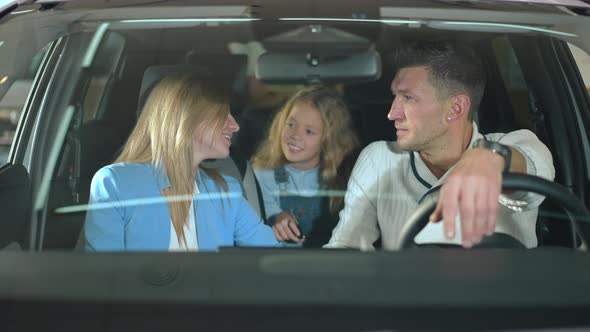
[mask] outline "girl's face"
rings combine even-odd
[[[213,133],[212,141],[203,138],[203,135],[200,134],[198,128],[195,131],[193,137],[193,151],[195,168],[202,160],[209,159],[214,159],[227,158],[229,155],[229,150],[231,143],[232,135],[239,130],[239,126],[231,114],[228,114],[227,118],[221,131],[219,132]],[[204,136],[208,138],[208,135]]]
[[[282,150],[287,160],[295,167],[299,169],[310,169],[318,166],[320,161],[321,147],[321,141],[323,129],[323,122],[319,111],[314,107],[307,103],[295,103],[292,109],[282,132],[281,143]]]

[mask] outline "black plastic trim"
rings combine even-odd
[[[17,8],[18,8],[18,3],[11,5],[2,11],[0,11],[0,19],[7,15],[11,12]]]

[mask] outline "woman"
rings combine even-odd
[[[346,183],[351,171],[359,144],[352,122],[350,112],[337,92],[324,86],[311,86],[296,93],[275,117],[266,140],[254,157],[253,165],[262,190],[266,215],[270,217],[268,222],[272,227],[277,239],[309,247],[319,247],[327,243],[338,220],[337,215],[342,206],[342,192],[346,187]],[[327,190],[328,195],[323,194]]]
[[[228,158],[232,135],[239,130],[239,126],[229,112],[229,95],[224,85],[212,80],[193,75],[182,78],[166,78],[156,86],[150,95],[136,125],[115,164],[104,167],[96,173],[91,184],[90,207],[87,213],[85,225],[86,248],[93,251],[148,250],[170,251],[181,250],[215,250],[221,246],[275,246],[279,244],[270,228],[265,225],[243,197],[239,183],[233,178],[223,177],[213,170],[199,166],[204,159]]]

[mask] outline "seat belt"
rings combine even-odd
[[[246,198],[250,203],[252,207],[256,210],[263,220],[266,220],[266,215],[261,203],[262,197],[262,193],[258,182],[256,178],[250,163],[246,158],[241,157],[241,155],[234,150],[230,150],[230,157],[234,162],[239,173],[241,177],[243,186],[244,194]]]
[[[246,166],[245,171],[243,177],[243,187],[247,198],[251,206],[256,210],[263,220],[266,219],[264,212],[260,205],[260,199],[262,196],[258,183],[256,180],[253,170],[249,162],[246,160]]]

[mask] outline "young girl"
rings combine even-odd
[[[211,251],[222,246],[275,246],[280,245],[270,227],[266,226],[242,196],[239,183],[231,178],[222,176],[213,170],[200,167],[204,159],[225,158],[229,155],[232,135],[239,130],[239,126],[229,112],[229,96],[223,84],[195,75],[179,78],[166,78],[156,86],[150,95],[136,125],[115,164],[103,167],[95,174],[91,185],[90,206],[87,212],[85,225],[86,249],[93,251],[151,250],[166,251],[188,250]]]
[[[348,108],[336,92],[324,86],[313,86],[301,90],[292,97],[275,117],[266,140],[253,158],[253,165],[262,191],[267,221],[272,227],[277,239],[311,247],[319,247],[328,242],[337,221],[337,215],[343,202],[341,191],[345,189],[348,176],[354,162],[352,158],[359,144]]]

